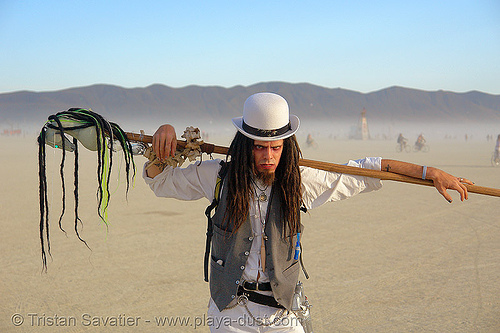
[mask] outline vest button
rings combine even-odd
[[[245,268],[245,266],[243,265],[239,268],[242,270],[246,269]]]
[[[234,299],[235,297],[235,295],[231,295],[231,298]]]
[[[247,239],[251,241],[253,240],[253,236],[252,236]]]
[[[237,280],[235,282],[238,286],[240,282],[241,281]]]
[[[249,252],[247,250],[244,254],[246,255],[244,256],[248,256],[249,254]]]

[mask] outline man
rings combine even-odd
[[[421,150],[426,142],[425,138],[424,138],[423,134],[420,134],[417,138],[416,142],[415,143],[415,147],[417,147],[417,150]]]
[[[500,133],[497,138],[495,149],[495,159],[499,159],[500,157]]]
[[[301,154],[295,135],[299,127],[299,119],[294,115],[290,115],[287,102],[283,97],[272,93],[258,93],[249,97],[244,104],[243,116],[232,119],[237,131],[229,149],[229,158],[217,209],[212,219],[213,231],[210,260],[210,298],[208,314],[214,323],[230,323],[219,327],[211,326],[229,332],[261,332],[265,331],[304,332],[291,310],[293,293],[298,280],[300,260],[294,252],[302,227],[299,214],[301,207],[313,209],[327,202],[348,198],[356,194],[379,189],[382,184],[378,179],[327,172],[297,165]],[[162,162],[148,167],[143,176],[156,195],[186,200],[194,200],[204,197],[212,202],[222,160],[209,160],[182,168],[163,167]],[[472,184],[469,180],[460,179],[435,168],[378,158],[366,158],[358,161],[350,161],[348,165],[394,172],[418,178],[432,179],[437,190],[451,203],[451,198],[446,189],[458,190],[462,201],[467,198],[467,189],[461,182]],[[161,159],[174,155],[176,147],[176,134],[172,125],[162,125],[153,136],[153,151]]]
[[[397,139],[397,143],[402,147],[406,146],[408,140],[401,134],[403,133],[400,133]]]

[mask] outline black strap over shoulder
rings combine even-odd
[[[208,270],[210,254],[211,246],[211,240],[213,233],[212,211],[217,208],[220,199],[222,184],[225,177],[227,173],[228,167],[228,163],[224,161],[220,161],[221,167],[219,171],[216,183],[214,194],[214,198],[211,204],[206,208],[205,213],[207,217],[206,245],[204,259],[204,280],[208,283]]]

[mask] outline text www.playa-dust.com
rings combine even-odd
[[[142,325],[154,325],[160,327],[191,327],[195,329],[199,327],[213,327],[217,329],[224,326],[253,326],[257,324],[255,319],[245,315],[236,319],[228,317],[213,317],[205,315],[201,316],[155,316],[151,319],[139,316],[133,316],[122,314],[110,316],[102,316],[85,313],[80,316],[67,315],[30,313],[22,314],[16,313],[11,316],[11,323],[15,326],[48,327],[74,327],[78,326],[89,327],[138,327]],[[288,322],[284,322],[278,321],[273,324],[277,326],[282,325],[286,326],[290,325],[290,320],[297,319],[285,317],[281,319]],[[268,318],[263,318],[264,322]]]

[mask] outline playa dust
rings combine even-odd
[[[21,139],[1,137],[0,142],[1,156],[0,173],[2,182],[0,215],[1,279],[0,332],[84,332],[88,331],[161,332],[209,331],[206,313],[209,295],[208,284],[203,281],[203,259],[206,225],[204,210],[208,203],[206,199],[190,202],[155,197],[141,178],[143,156],[136,157],[138,175],[127,197],[125,191],[124,167],[116,157],[111,184],[112,195],[109,210],[109,224],[105,225],[97,216],[96,153],[81,151],[80,167],[79,212],[82,224],[78,226],[81,237],[88,243],[90,250],[77,238],[74,231],[73,154],[67,154],[65,171],[66,183],[66,213],[62,222],[65,233],[58,226],[62,194],[59,174],[60,152],[47,147],[47,180],[49,188],[51,253],[47,272],[43,274],[40,254],[37,147],[34,137]],[[498,280],[500,269],[500,198],[471,194],[465,203],[454,193],[451,205],[432,188],[385,181],[382,189],[340,202],[327,204],[304,215],[303,255],[310,279],[301,278],[312,307],[313,324],[316,332],[500,332],[500,287]],[[339,163],[366,156],[382,156],[441,168],[457,176],[470,179],[478,185],[500,188],[500,168],[492,168],[490,161],[493,145],[485,141],[445,141],[429,142],[431,149],[428,153],[396,153],[394,141],[351,141],[326,139],[318,140],[318,148],[307,148],[301,138],[304,157]]]

